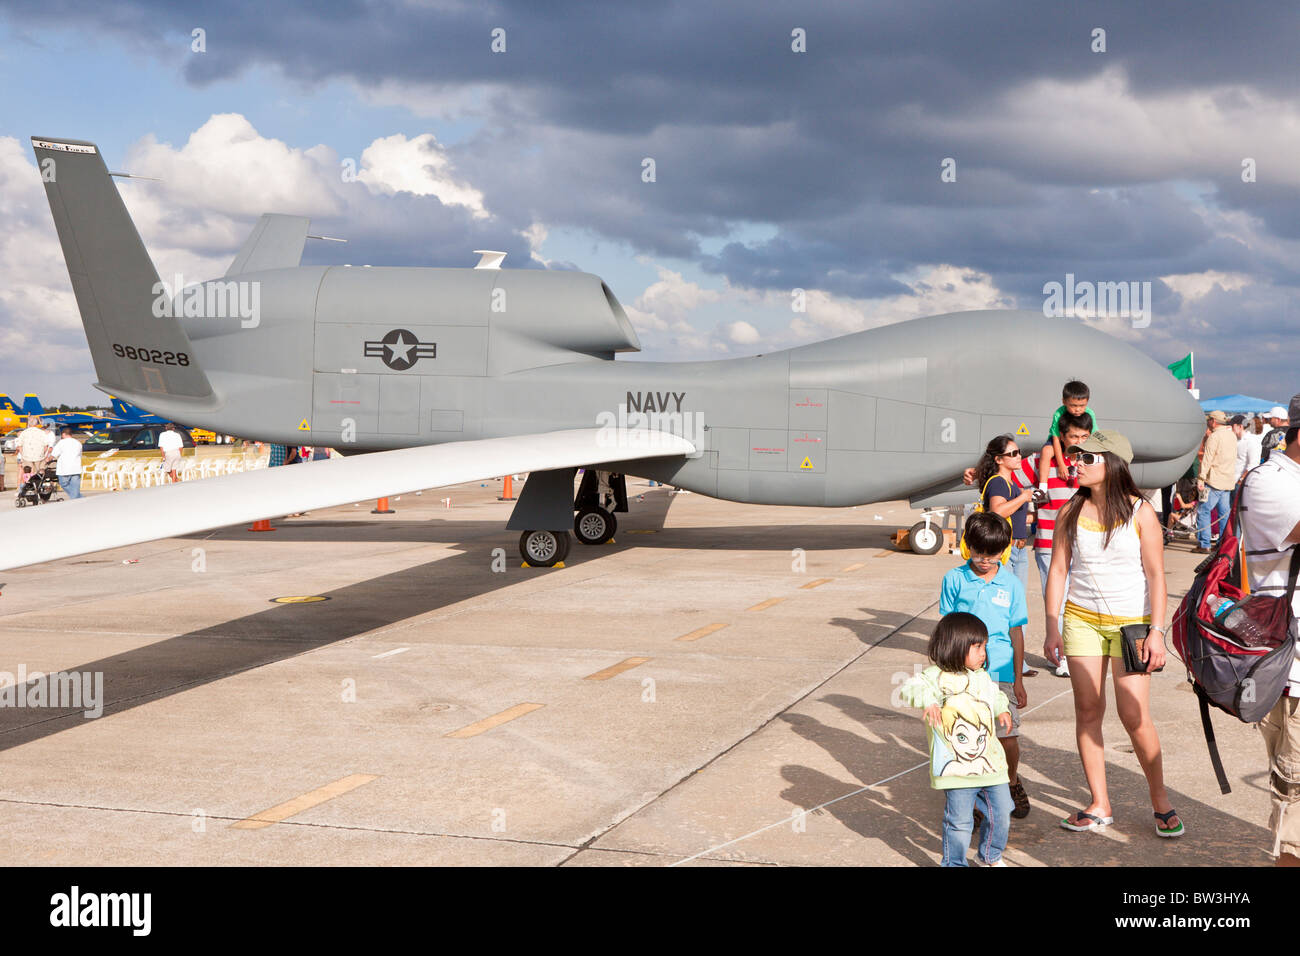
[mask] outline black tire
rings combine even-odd
[[[935,524],[922,521],[914,525],[909,531],[909,545],[916,554],[929,555],[938,553],[942,548],[944,541],[943,531]]]
[[[570,534],[566,531],[526,530],[521,536],[519,543],[519,551],[524,562],[533,567],[551,567],[567,558],[570,547]]]
[[[617,529],[617,521],[613,514],[602,508],[594,508],[579,512],[574,521],[574,535],[579,542],[586,545],[603,545],[613,539]]]

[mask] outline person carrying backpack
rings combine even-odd
[[[1300,433],[1300,393],[1290,399],[1285,449],[1273,455],[1250,473],[1248,488],[1243,494],[1241,518],[1248,579],[1253,594],[1285,594],[1293,553],[1300,544]],[[1259,724],[1269,756],[1271,801],[1270,828],[1274,841],[1272,852],[1279,866],[1300,866],[1300,771],[1300,644],[1290,669],[1289,682],[1280,700]],[[1300,617],[1300,591],[1292,599],[1292,614]],[[1299,640],[1297,616],[1290,620],[1290,635]]]

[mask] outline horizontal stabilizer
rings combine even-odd
[[[262,214],[225,275],[230,277],[235,274],[296,267],[300,265],[310,222],[310,218],[276,214]]]
[[[696,452],[693,443],[672,434],[592,428],[416,447],[259,470],[15,510],[0,514],[0,540],[24,542],[0,552],[0,570],[253,521],[515,473],[592,465],[609,462],[684,456]]]

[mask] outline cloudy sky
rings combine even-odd
[[[837,3],[568,3],[375,0],[310,5],[76,0],[8,0],[0,14],[0,390],[71,403],[98,401],[88,351],[29,142],[32,134],[96,141],[112,168],[162,179],[119,186],[163,279],[220,275],[262,211],[311,215],[314,231],[348,238],[348,245],[309,242],[304,263],[471,266],[475,247],[508,250],[505,267],[577,268],[603,276],[630,312],[648,359],[701,359],[753,354],[938,312],[996,307],[1043,309],[1047,282],[1150,282],[1150,323],[1105,314],[1085,317],[1166,364],[1194,349],[1202,396],[1239,391],[1280,402],[1300,389],[1300,76],[1293,66],[1300,6],[1270,3]],[[1089,372],[1072,357],[1042,355],[1026,341],[989,343],[1017,363],[1058,362],[1064,378]],[[794,312],[792,289],[806,289],[806,310]]]

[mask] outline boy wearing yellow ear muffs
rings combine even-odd
[[[966,562],[946,573],[941,584],[940,613],[945,614],[958,611],[974,614],[984,623],[989,633],[986,668],[1009,700],[1012,722],[1010,731],[997,731],[1007,756],[1011,793],[1015,807],[1011,816],[1021,819],[1029,813],[1029,802],[1018,776],[1020,709],[1027,705],[1027,696],[1021,671],[1024,657],[1024,626],[1028,624],[1027,608],[1024,586],[1006,563],[1010,555],[1012,528],[1006,519],[989,512],[977,512],[966,521],[961,544],[961,553]]]

